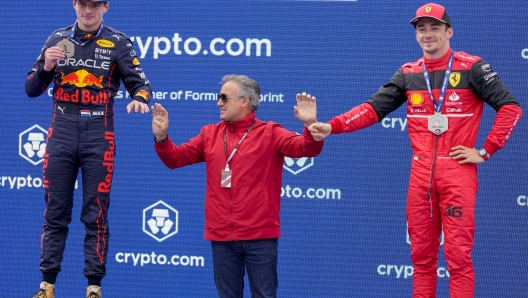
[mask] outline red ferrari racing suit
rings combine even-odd
[[[447,89],[441,113],[448,117],[448,130],[438,136],[428,130],[428,117],[434,114],[435,108],[424,78],[423,65],[425,61],[434,97],[438,100],[452,49],[442,57],[433,61],[423,58],[416,62],[404,64],[393,76],[390,82],[384,85],[366,102],[331,120],[332,134],[355,131],[376,123],[407,101],[408,130],[413,152],[407,203],[408,230],[411,242],[411,259],[414,265],[413,286],[413,297],[436,297],[436,274],[439,246],[439,237],[444,231],[444,251],[450,275],[450,297],[474,297],[474,273],[471,256],[474,240],[474,210],[478,186],[477,177],[477,165],[473,163],[460,164],[449,156],[452,147],[459,145],[474,148],[485,101],[498,112],[483,147],[491,155],[503,147],[522,115],[521,109],[514,97],[488,64],[480,58],[461,52],[455,52]]]

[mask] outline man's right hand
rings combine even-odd
[[[151,107],[152,115],[153,115],[152,122],[152,130],[157,140],[164,140],[167,136],[167,131],[169,123],[168,113],[166,109],[161,106],[163,105],[157,103]]]
[[[332,126],[330,124],[326,123],[316,122],[318,123],[314,123],[309,126],[308,125],[308,129],[311,133],[313,137],[316,141],[320,141],[327,137],[327,136],[331,134],[332,130]]]
[[[48,48],[45,52],[45,59],[44,70],[47,71],[51,71],[55,66],[58,60],[66,58],[64,52],[58,47],[56,46]]]

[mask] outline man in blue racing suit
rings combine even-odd
[[[73,206],[73,192],[79,167],[82,173],[83,197],[81,220],[85,225],[86,234],[84,242],[85,263],[84,274],[88,280],[87,297],[101,297],[101,280],[105,276],[109,234],[107,213],[110,203],[109,197],[114,168],[115,145],[113,115],[113,101],[122,80],[132,100],[127,107],[128,113],[135,112],[147,113],[151,93],[150,84],[144,74],[131,41],[126,35],[103,24],[102,17],[109,7],[108,1],[72,0],[77,16],[75,24],[52,33],[45,43],[37,60],[27,77],[25,91],[29,97],[37,97],[44,93],[53,80],[54,85],[53,92],[54,105],[43,165],[43,180],[46,206],[41,244],[42,251],[40,267],[42,274],[42,284],[33,297],[53,298],[55,281],[60,270]]]

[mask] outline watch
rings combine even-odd
[[[483,158],[486,161],[488,158],[488,154],[485,148],[482,148],[478,150],[478,152],[479,156]]]

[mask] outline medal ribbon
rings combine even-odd
[[[252,128],[256,122],[256,118],[255,120],[250,126],[246,132],[239,141],[231,153],[226,162],[226,168],[230,167],[228,165],[231,160],[239,147]],[[226,130],[224,132],[224,150],[227,154],[227,139],[226,135],[227,127]]]
[[[442,87],[438,101],[435,101],[432,91],[431,83],[430,82],[429,75],[426,68],[425,61],[425,59],[423,63],[423,68],[424,78],[426,82],[429,93],[434,105],[435,109],[436,112],[441,113],[443,102],[446,92],[448,84],[449,78],[452,68],[452,63],[454,55],[453,51],[451,55],[446,70],[444,80],[442,86]]]

